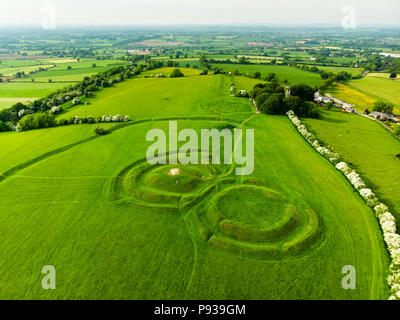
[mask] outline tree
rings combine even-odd
[[[184,77],[184,74],[179,70],[181,69],[174,69],[170,75],[171,78],[182,77]]]
[[[303,101],[300,97],[296,96],[289,96],[284,99],[284,102],[288,110],[293,110],[298,115],[302,107]]]
[[[264,102],[264,103],[259,106],[261,112],[268,114],[285,114],[288,110],[284,102],[284,94],[280,93],[273,93],[268,96]]]
[[[51,114],[43,113],[38,113],[34,114],[31,114],[24,117],[20,120],[19,124],[22,131],[32,130],[33,129],[46,128],[53,127],[56,125],[55,116]]]
[[[261,73],[257,71],[255,73],[254,71],[253,78],[258,79],[262,78],[261,77]]]
[[[245,56],[241,56],[238,61],[239,64],[247,64],[248,62],[248,61]]]
[[[15,104],[10,108],[10,111],[16,112],[17,113],[22,110],[27,108],[27,106],[20,102],[19,102]]]
[[[385,113],[392,113],[394,108],[394,106],[393,104],[380,101],[378,101],[374,103],[374,105],[373,110],[378,112]]]
[[[7,131],[11,130],[10,129],[9,127],[5,122],[4,124],[1,120],[0,123],[0,132]]]
[[[265,80],[270,82],[274,80],[277,80],[277,76],[276,73],[269,73],[265,78]]]
[[[305,84],[300,84],[292,86],[290,91],[292,96],[297,96],[306,101],[314,101],[315,95],[314,97],[315,91],[312,87],[311,87]]]
[[[400,126],[397,126],[394,130],[394,134],[395,136],[400,138]]]
[[[95,134],[98,135],[105,135],[109,133],[110,132],[106,129],[101,127],[97,127],[95,130]]]

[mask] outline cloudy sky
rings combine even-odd
[[[343,8],[350,5],[356,9],[356,19],[357,25],[377,25],[400,24],[400,0],[394,0],[244,0],[125,0],[0,0],[0,25],[40,25],[43,20],[43,16],[52,12],[48,6],[55,8],[57,25],[100,25],[173,24],[261,24],[265,25],[274,24],[335,24],[340,25],[345,15]]]

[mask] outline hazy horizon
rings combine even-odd
[[[310,0],[297,1],[293,0],[283,0],[279,2],[268,0],[233,0],[229,1],[221,0],[149,0],[143,1],[115,0],[111,2],[103,0],[88,0],[84,1],[72,0],[67,2],[60,0],[38,0],[34,2],[30,0],[2,0],[0,14],[0,26],[40,26],[46,16],[53,15],[57,26],[139,26],[196,25],[227,25],[250,26],[294,26],[298,25],[311,26],[340,26],[345,16],[349,14],[349,7],[355,9],[355,21],[357,26],[399,26],[400,1],[396,0],[382,0],[378,2],[370,0],[330,0],[326,1]]]

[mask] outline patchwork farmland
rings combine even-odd
[[[391,55],[400,52],[398,29],[362,29],[363,33],[327,28],[267,27],[261,26],[177,26],[59,28],[39,31],[6,29],[0,39],[0,298],[9,300],[400,300],[400,197],[400,133],[399,58]],[[241,176],[245,167],[251,169]]]

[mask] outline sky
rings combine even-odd
[[[302,24],[311,25],[320,24],[341,25],[343,20],[350,14],[354,16],[356,25],[400,25],[400,0],[245,0],[118,0],[0,0],[0,25],[42,25],[44,21],[53,20],[57,26],[68,25],[106,25],[199,24],[220,24],[271,25],[282,24],[293,25]]]

